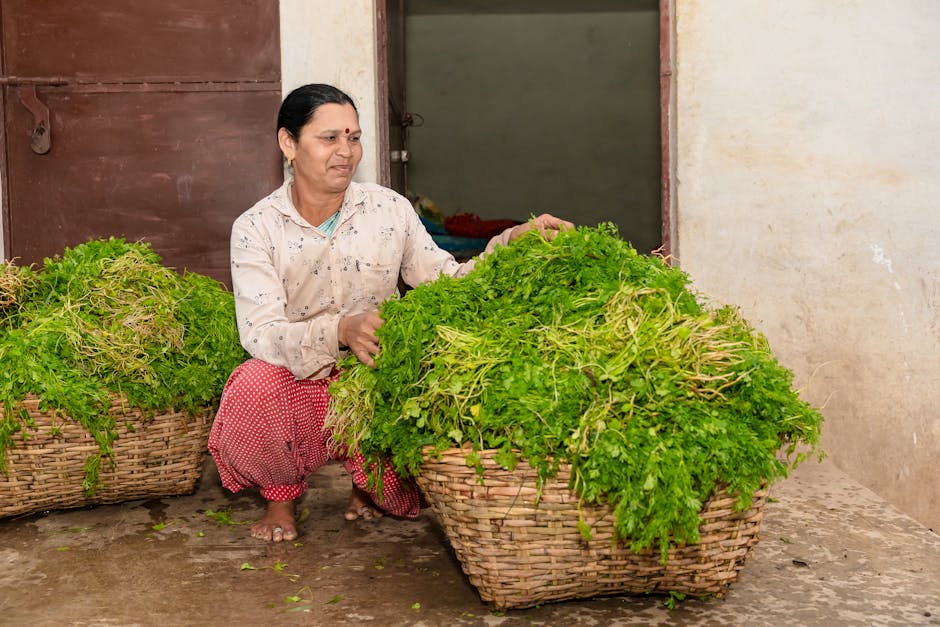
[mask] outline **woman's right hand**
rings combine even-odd
[[[342,317],[339,321],[337,329],[337,336],[340,346],[346,346],[364,364],[371,367],[375,365],[373,357],[379,352],[379,343],[375,332],[384,322],[377,311],[361,313]]]

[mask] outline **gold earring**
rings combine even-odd
[[[293,165],[293,158],[289,157],[287,157],[287,163],[288,167],[292,167]]]

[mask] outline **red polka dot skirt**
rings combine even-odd
[[[393,515],[412,518],[417,516],[423,504],[418,488],[412,481],[403,481],[389,466],[383,474],[382,499],[368,484],[367,468],[361,455],[330,445],[330,433],[322,427],[330,404],[328,387],[338,373],[327,379],[297,381],[289,370],[251,358],[233,372],[225,386],[218,411],[209,436],[209,450],[215,460],[223,486],[233,492],[248,488],[258,488],[265,499],[271,501],[286,501],[298,498],[307,488],[307,476],[332,460],[339,460],[350,474],[355,485],[369,493],[377,505]]]

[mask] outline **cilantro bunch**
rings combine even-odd
[[[246,358],[236,331],[233,296],[217,281],[196,273],[179,273],[162,265],[162,260],[147,243],[132,243],[113,238],[94,240],[64,251],[63,255],[45,259],[40,271],[8,264],[0,268],[0,395],[4,400],[4,410],[0,423],[0,471],[5,469],[3,452],[13,444],[14,433],[27,439],[30,422],[27,412],[16,410],[16,403],[31,393],[41,400],[41,409],[67,415],[85,426],[98,444],[100,450],[88,460],[85,484],[87,492],[94,493],[100,461],[109,456],[116,433],[114,419],[109,413],[111,394],[125,394],[129,405],[145,410],[182,409],[192,411],[217,403],[229,373]]]
[[[404,476],[419,474],[426,445],[442,449],[471,444],[474,450],[497,449],[499,463],[511,470],[521,457],[538,470],[541,481],[556,474],[561,461],[572,464],[570,484],[584,502],[607,503],[615,512],[617,533],[634,551],[657,545],[664,559],[670,546],[699,540],[700,508],[720,482],[738,497],[743,509],[763,482],[779,479],[818,446],[822,416],[792,388],[792,373],[778,363],[765,340],[731,307],[707,308],[690,289],[688,276],[659,257],[640,255],[607,224],[565,231],[548,241],[533,231],[480,260],[472,272],[461,278],[442,277],[383,305],[384,326],[379,329],[381,351],[371,369],[350,358],[340,379],[331,387],[333,414],[328,422],[336,439],[358,448],[372,461],[389,460]],[[479,462],[472,452],[467,463]]]

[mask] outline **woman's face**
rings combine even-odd
[[[304,181],[317,191],[342,194],[348,186],[362,157],[361,132],[356,111],[350,104],[327,103],[318,107],[310,120],[302,127],[298,138],[294,139],[283,128],[279,132],[279,141],[286,157],[293,160],[294,177]]]

